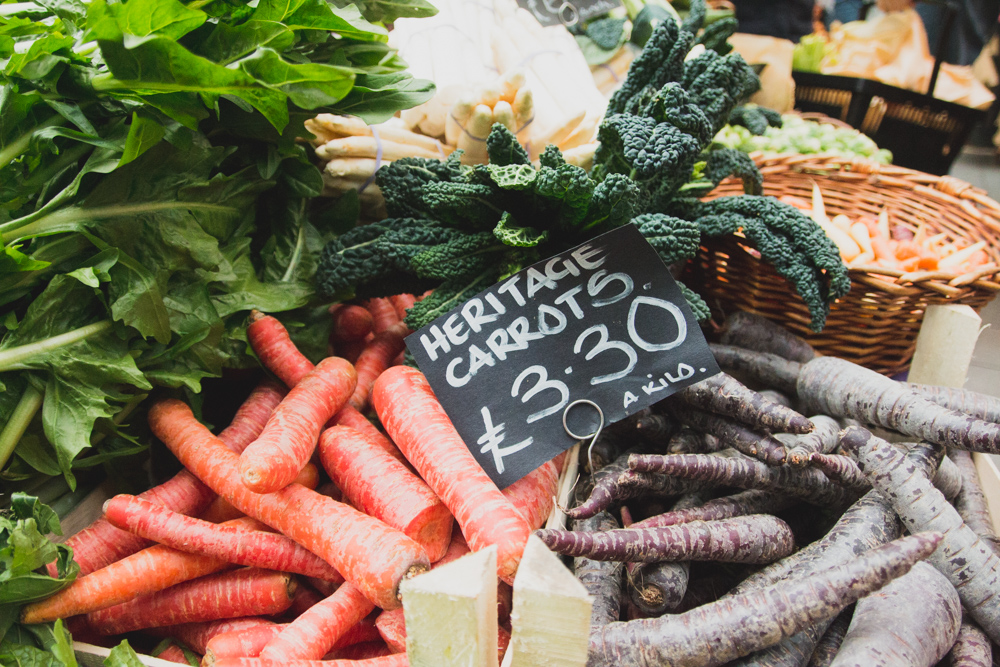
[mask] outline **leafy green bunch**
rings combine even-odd
[[[321,248],[358,219],[358,198],[348,197],[333,205],[310,201],[323,190],[321,173],[297,138],[308,135],[303,122],[321,112],[350,113],[375,123],[429,98],[434,85],[407,75],[380,22],[435,13],[426,0],[260,0],[252,5],[240,0],[40,0],[36,2],[0,2],[0,380],[0,478],[6,484],[32,484],[37,476],[63,475],[72,488],[78,471],[143,448],[127,418],[148,392],[160,386],[195,394],[204,378],[256,363],[247,351],[243,327],[250,308],[281,313],[306,352],[325,353],[325,308],[316,298],[312,279]]]
[[[769,197],[761,197],[762,175],[747,155],[735,150],[710,150],[713,138],[740,102],[759,88],[759,78],[739,55],[703,48],[698,55],[692,53],[705,13],[704,2],[693,2],[686,22],[662,21],[631,68],[626,82],[612,98],[599,132],[600,143],[591,174],[567,163],[552,145],[543,152],[537,170],[509,132],[495,126],[488,140],[490,165],[463,169],[455,155],[446,161],[406,159],[380,169],[376,179],[385,197],[390,219],[346,234],[326,247],[317,274],[321,292],[329,296],[378,295],[435,288],[434,293],[411,310],[406,323],[417,329],[507,275],[619,225],[635,223],[668,265],[693,257],[703,237],[741,232],[781,274],[790,280],[809,306],[814,328],[822,328],[830,304],[850,286],[836,247],[818,226],[800,212]],[[703,202],[699,200],[732,173],[742,178],[748,195]],[[736,27],[729,21],[711,33],[702,33],[703,46],[721,46]],[[709,309],[697,294],[685,292],[699,318],[707,318]]]

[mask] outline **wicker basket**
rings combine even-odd
[[[717,315],[740,309],[763,315],[806,337],[822,354],[836,355],[890,375],[908,370],[925,307],[935,304],[967,304],[979,312],[1000,290],[1000,205],[981,190],[955,178],[934,176],[900,167],[879,165],[865,160],[819,155],[753,156],[764,175],[764,194],[776,196],[791,195],[810,200],[813,182],[820,186],[829,216],[844,214],[852,218],[862,214],[876,215],[884,208],[888,209],[891,223],[905,225],[915,231],[922,221],[932,233],[947,232],[950,241],[961,239],[966,244],[985,239],[989,242],[986,250],[994,264],[965,275],[924,271],[905,274],[897,270],[869,267],[849,269],[853,287],[848,295],[834,303],[825,329],[820,334],[810,332],[808,309],[790,285],[736,237],[712,239],[685,268],[686,281],[700,291]],[[742,194],[742,183],[732,178],[722,183],[709,197]]]

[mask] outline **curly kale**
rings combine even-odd
[[[487,139],[487,150],[490,164],[502,166],[511,165],[530,165],[531,161],[529,155],[511,131],[503,125],[496,124]]]
[[[500,271],[494,268],[488,268],[470,280],[459,279],[446,281],[435,288],[433,292],[425,298],[418,302],[409,310],[405,322],[411,329],[416,330],[425,326],[441,315],[460,305],[478,293],[486,289],[496,282],[502,275]]]
[[[587,24],[585,31],[586,36],[595,42],[601,49],[608,50],[614,49],[618,47],[622,40],[626,18],[610,18],[610,17],[592,21]]]
[[[726,55],[734,49],[728,40],[736,31],[738,26],[737,20],[732,17],[727,17],[717,21],[706,27],[698,40],[698,43],[704,45],[706,49],[711,50],[721,55]]]
[[[625,175],[612,173],[596,185],[588,211],[581,229],[599,233],[613,229],[626,223],[641,210],[641,192],[637,184]]]
[[[488,229],[493,227],[500,218],[503,212],[494,201],[496,195],[490,186],[458,182],[427,182],[420,190],[419,199],[422,205],[421,211],[447,224],[457,226],[468,226],[478,229]]]
[[[419,205],[421,201],[413,196],[415,192],[419,193],[425,184],[439,182],[461,182],[464,172],[460,161],[461,153],[457,151],[444,160],[411,157],[397,160],[382,166],[376,174],[376,182],[385,198],[387,214],[391,217],[423,217],[424,211]]]
[[[539,160],[542,167],[557,168],[566,163],[566,162],[560,150],[555,145],[549,144],[543,151],[540,156]]]
[[[691,308],[695,319],[701,322],[705,322],[711,319],[711,312],[709,307],[702,297],[689,288],[683,283],[677,280],[677,285]]]
[[[565,163],[555,168],[542,166],[538,171],[535,186],[536,201],[547,210],[553,211],[555,218],[555,226],[562,228],[572,228],[577,226],[586,216],[594,194],[595,184],[584,169]]]
[[[691,0],[688,13],[684,20],[682,25],[683,29],[695,35],[703,27],[707,14],[708,7],[705,0]]]
[[[462,234],[445,243],[430,248],[414,256],[410,261],[410,265],[418,277],[442,280],[458,280],[479,274],[496,263],[498,253],[504,251],[506,247],[491,231],[475,234]]]
[[[745,195],[733,197],[724,197],[707,202],[691,200],[676,203],[675,214],[697,221],[703,235],[710,237],[733,234],[740,230],[751,245],[761,253],[762,259],[773,265],[778,273],[788,279],[803,299],[810,310],[812,328],[817,331],[822,329],[831,304],[850,290],[850,278],[836,246],[818,225],[800,211],[773,198]]]
[[[709,153],[704,175],[712,184],[713,188],[726,178],[730,176],[738,176],[743,182],[744,192],[753,195],[761,195],[763,191],[763,177],[756,164],[747,153],[734,149],[717,149]]]
[[[769,127],[781,128],[783,122],[780,112],[753,104],[748,104],[737,107],[731,112],[728,123],[732,125],[739,125],[745,127],[754,135],[763,135]]]
[[[690,32],[684,31],[673,21],[663,21],[656,28],[640,54],[636,58],[631,65],[625,82],[613,95],[608,105],[607,115],[624,113],[635,98],[641,97],[644,91],[651,95],[665,84],[678,81],[683,75],[685,68],[684,60],[695,38]]]
[[[657,252],[664,263],[668,265],[689,259],[695,255],[700,243],[701,233],[697,223],[661,214],[643,214],[632,219],[632,224],[639,228],[640,232]]]

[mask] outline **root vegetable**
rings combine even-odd
[[[392,439],[432,489],[451,511],[474,552],[496,544],[498,572],[502,578],[513,577],[530,532],[528,524],[495,485],[469,451],[434,395],[425,377],[417,370],[404,366],[394,366],[383,373],[374,384],[372,400],[381,421]]]
[[[889,501],[910,531],[937,530],[944,536],[941,547],[931,558],[931,563],[943,573],[957,590],[965,607],[984,631],[996,642],[1000,636],[1000,597],[996,593],[1000,586],[1000,557],[965,524],[958,513],[932,484],[926,475],[920,473],[897,449],[861,428],[850,427],[842,438],[842,446],[858,459],[860,466],[875,488]]]
[[[345,360],[335,357],[325,359],[299,381],[274,411],[259,437],[244,450],[239,459],[240,477],[249,490],[258,493],[270,493],[283,488],[292,482],[308,461],[314,451],[323,425],[348,401],[357,386],[358,377],[353,367]]]
[[[79,578],[149,546],[150,541],[114,527],[102,517],[66,540],[65,544],[73,549],[74,559],[80,567]],[[219,439],[233,451],[242,452],[260,433],[274,408],[279,404],[286,392],[273,381],[265,380],[258,385],[237,412],[230,425],[219,434]],[[182,514],[198,515],[209,506],[217,495],[187,470],[182,470],[169,480],[142,493],[138,496]],[[56,576],[56,564],[48,565],[49,576]]]
[[[646,441],[651,443],[655,443],[669,440],[673,434],[677,431],[677,426],[675,422],[662,415],[650,414],[639,418],[636,422],[635,428],[640,437]]]
[[[335,426],[324,431],[320,439],[319,453],[323,465],[333,481],[355,507],[401,531],[424,548],[431,562],[440,559],[445,553],[451,540],[453,520],[448,510],[427,484],[365,434],[343,426]]]
[[[947,410],[911,391],[896,382],[877,373],[844,360],[831,357],[820,357],[803,366],[797,386],[798,396],[817,411],[834,416],[854,418],[866,423],[880,426],[938,444],[967,450],[1000,453],[1000,425],[982,421],[963,414]]]
[[[260,651],[260,658],[276,660],[320,659],[329,652],[343,635],[372,611],[374,606],[356,586],[346,582],[332,595],[313,606],[289,624]]]
[[[251,312],[250,321],[247,328],[248,341],[264,366],[289,387],[293,387],[307,374],[313,370],[314,365],[300,353],[283,325],[275,318],[255,310]]]
[[[222,634],[247,630],[258,627],[272,627],[278,625],[272,621],[260,617],[252,616],[247,617],[224,619],[198,623],[192,623],[152,629],[153,632],[166,634],[172,636],[181,641],[197,653],[206,654],[208,643],[213,638]]]
[[[367,344],[360,354],[355,364],[357,375],[357,385],[353,393],[350,397],[349,404],[357,410],[362,410],[366,408],[374,381],[392,364],[394,359],[405,349],[404,336],[410,332],[404,324],[398,323],[380,332]]]
[[[383,434],[362,414],[348,404],[333,416],[331,422],[336,425],[352,428],[363,433],[369,441],[376,443],[387,452],[405,465],[409,465],[405,458],[396,446]]]
[[[932,479],[934,486],[940,490],[950,502],[953,502],[961,492],[964,484],[963,474],[952,459],[948,457],[944,457],[941,461]],[[958,452],[964,450],[952,450]]]
[[[145,628],[239,617],[254,614],[268,615],[280,613],[290,606],[296,583],[289,575],[252,568],[214,574],[180,584],[171,588],[88,614],[88,623],[102,635],[119,634]]]
[[[830,625],[819,641],[806,667],[829,667],[842,643],[853,614],[853,608],[849,608],[842,611]]]
[[[764,352],[756,352],[738,347],[726,345],[709,344],[709,348],[722,369],[728,373],[744,376],[761,385],[771,387],[790,395],[794,395],[799,374],[802,366],[799,362],[791,361],[777,355]]]
[[[907,572],[914,563],[928,556],[938,545],[941,535],[930,533],[904,538],[873,550],[847,563],[774,587],[719,601],[682,614],[627,622],[612,623],[592,631],[589,666],[594,667],[612,666],[621,667],[668,665],[675,667],[714,667],[777,642],[821,620],[834,617],[846,606]]]
[[[368,309],[372,316],[373,320],[373,334],[378,334],[388,330],[399,323],[400,319],[391,301],[387,298],[381,297],[366,300],[363,305]]]
[[[604,475],[598,478],[590,495],[582,504],[566,511],[567,516],[574,519],[587,518],[609,507],[616,502],[646,496],[670,496],[688,492],[701,488],[702,485],[685,480],[662,475],[648,474],[628,469],[622,464],[629,459],[620,457],[618,461],[600,470]]]
[[[983,394],[967,389],[918,384],[906,383],[905,387],[914,391],[926,398],[943,407],[965,413],[982,420],[996,423],[1000,423],[1000,398]]]
[[[683,427],[681,431],[671,438],[667,446],[667,453],[672,454],[690,453],[694,454],[719,452],[727,447],[714,436],[700,433],[688,427]]]
[[[754,514],[768,514],[775,513],[792,505],[797,499],[787,495],[771,491],[755,490],[751,489],[732,495],[710,500],[699,506],[683,509],[674,509],[666,513],[650,517],[631,526],[639,528],[675,525],[695,521],[710,521]]]
[[[726,444],[749,456],[753,457],[770,465],[781,465],[788,455],[784,445],[772,436],[755,432],[741,424],[721,416],[686,407],[670,406],[669,409],[675,418],[696,429],[707,432]]]
[[[729,375],[722,373],[685,388],[675,394],[678,399],[688,404],[717,414],[755,429],[770,432],[782,432],[800,434],[810,433],[814,427],[808,419],[788,407],[770,401],[757,392],[751,390]]]
[[[791,361],[805,363],[817,356],[816,351],[802,338],[793,334],[783,327],[759,315],[742,311],[737,311],[728,316],[724,323],[720,341],[724,344],[777,355]]]
[[[257,626],[223,633],[214,636],[207,642],[205,655],[207,663],[211,663],[221,658],[242,657],[259,657],[262,648],[283,630],[284,626],[275,624]]]
[[[400,321],[404,321],[408,314],[409,309],[413,307],[417,300],[413,294],[400,294],[398,295],[390,296],[389,299],[395,310]]]
[[[841,505],[851,497],[850,492],[827,478],[821,471],[809,468],[773,467],[752,459],[713,455],[634,455],[629,456],[629,464],[633,471],[668,475],[667,479],[678,481],[682,479],[696,480],[717,485],[733,486],[746,489],[774,489],[799,497],[808,502],[823,505]]]
[[[686,561],[681,562],[631,563],[626,564],[626,579],[631,602],[642,612],[652,616],[676,609],[682,602],[687,589],[690,575],[690,563]],[[672,511],[680,511],[700,507],[705,502],[702,493],[693,493],[681,497],[673,506]],[[627,507],[622,506],[623,528],[642,527],[632,523],[631,518],[626,518]]]
[[[229,563],[272,570],[302,574],[339,583],[344,579],[334,568],[317,556],[284,536],[245,525],[218,525],[179,514],[136,497],[123,494],[116,496],[105,503],[104,510],[107,517],[114,525],[180,551],[207,556]],[[260,527],[256,521],[243,520]]]
[[[772,562],[786,556],[794,550],[794,536],[786,523],[770,515],[752,515],[707,522],[697,521],[679,525],[647,528],[630,528],[607,531],[601,533],[552,530],[540,530],[535,532],[550,549],[557,553],[572,556],[583,556],[597,560],[613,560],[629,562],[700,561],[738,562],[759,564]]]
[[[776,438],[785,445],[789,452],[787,462],[792,466],[803,467],[809,463],[809,455],[814,452],[826,454],[832,453],[836,449],[839,439],[840,425],[833,419],[824,415],[816,415],[808,419],[815,426],[812,432],[804,435],[776,434]]]
[[[593,598],[591,617],[591,628],[600,627],[619,620],[624,582],[624,566],[620,563],[609,561],[598,561],[583,557],[576,557],[573,562],[573,569],[576,576]],[[612,516],[606,512],[601,512],[591,517],[574,521],[573,526],[576,531],[603,532],[619,528],[618,524]]]
[[[963,482],[960,492],[954,500],[954,505],[964,521],[981,539],[992,547],[994,551],[1000,554],[1000,541],[995,531],[988,506],[980,484],[976,467],[969,453],[954,449],[947,458],[953,460],[961,475]]]
[[[993,667],[993,650],[990,640],[980,628],[969,618],[964,617],[956,640],[944,663],[949,667]]]
[[[153,405],[148,414],[153,434],[165,443],[183,464],[203,481],[244,513],[276,529],[324,559],[364,592],[375,603],[384,608],[399,607],[396,592],[401,579],[424,570],[430,565],[426,555],[419,545],[398,531],[343,504],[296,484],[290,485],[273,494],[257,494],[250,491],[240,481],[236,455],[228,451],[195,419],[187,405],[175,400],[166,400]]]
[[[855,461],[847,456],[831,454],[824,454],[815,452],[810,455],[809,461],[812,466],[820,470],[831,479],[845,487],[864,492],[871,488],[869,483]]]
[[[552,510],[559,479],[559,470],[553,461],[549,461],[501,491],[513,506],[525,519],[533,530],[542,527]]]
[[[362,306],[352,304],[339,306],[331,315],[332,321],[330,340],[336,343],[352,341],[362,341],[372,330],[374,321],[370,312]]]
[[[895,580],[880,590],[863,598],[857,603],[851,623],[831,667],[853,667],[860,665],[875,667],[932,667],[945,656],[957,638],[962,619],[961,604],[956,591],[946,578],[928,563],[917,563],[907,574]]]

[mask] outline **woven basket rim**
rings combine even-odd
[[[856,186],[907,190],[933,208],[948,206],[959,211],[975,225],[978,239],[949,233],[956,241],[959,237],[970,243],[983,239],[987,242],[985,250],[994,261],[971,272],[961,273],[942,271],[913,271],[909,272],[877,266],[849,267],[849,274],[852,279],[895,296],[916,295],[926,291],[950,299],[958,299],[972,291],[986,291],[992,293],[1000,292],[1000,205],[983,190],[953,176],[937,176],[903,167],[881,164],[868,159],[827,153],[813,154],[782,153],[778,154],[756,152],[750,154],[764,175],[765,187],[776,179],[785,178],[819,177],[828,181],[822,185],[825,194],[837,186],[829,181],[842,181]],[[720,183],[720,188],[727,186],[731,189],[742,184],[738,179],[730,178]],[[929,226],[940,229],[934,220],[927,220]],[[721,196],[716,188],[708,198]]]

